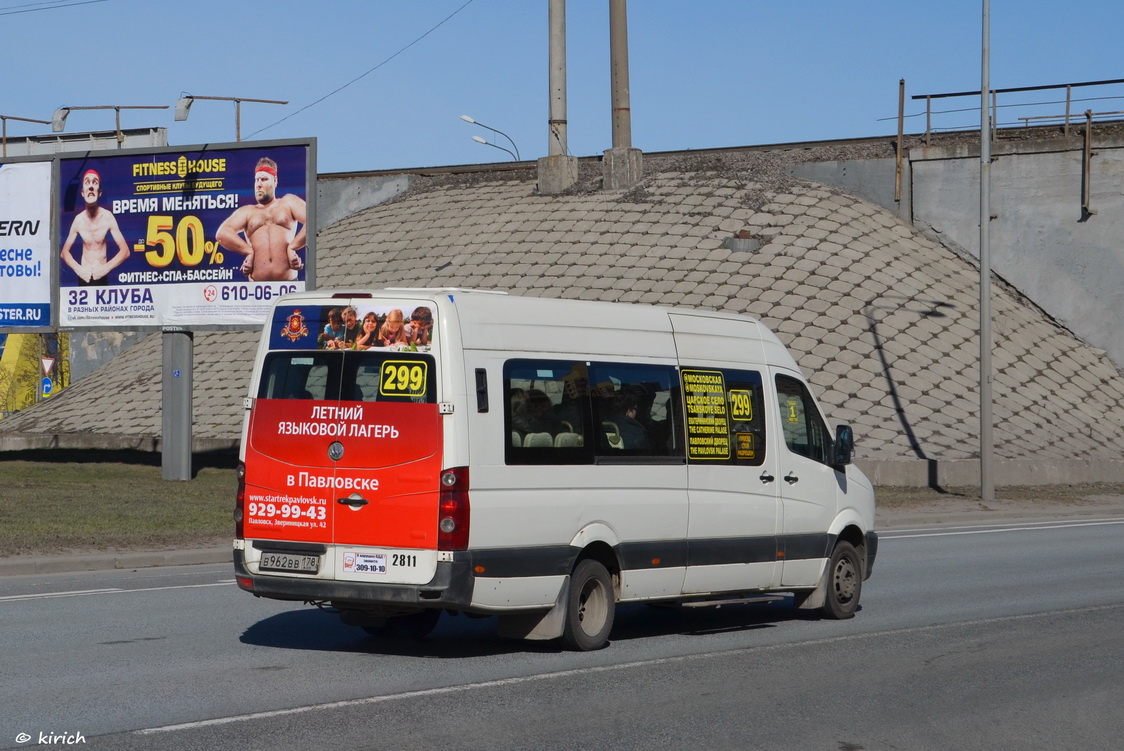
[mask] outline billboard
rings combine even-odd
[[[59,328],[237,328],[260,325],[267,319],[273,300],[282,294],[304,290],[314,261],[314,228],[308,201],[315,185],[313,142],[260,142],[253,145],[230,144],[103,155],[95,151],[76,158],[59,158],[58,202]]]
[[[51,236],[51,180],[52,164],[49,160],[0,163],[0,329],[18,331],[46,330],[51,324],[52,265]]]

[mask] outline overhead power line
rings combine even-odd
[[[6,8],[0,8],[0,16],[28,13],[33,12],[55,10],[67,8],[75,6],[107,2],[109,0],[54,0],[53,2],[49,0],[42,2],[32,3],[21,5],[9,6]]]
[[[352,85],[385,65],[431,34],[476,0],[467,0],[466,2],[438,23],[406,45],[365,72],[316,100],[292,113],[250,134],[246,139],[251,139],[255,136],[278,125],[287,120],[313,107]]]

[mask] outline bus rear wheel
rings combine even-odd
[[[606,568],[596,560],[586,559],[578,563],[571,576],[569,591],[567,596],[563,642],[570,650],[589,651],[599,649],[606,645],[612,628],[615,614],[615,600],[612,579]]]

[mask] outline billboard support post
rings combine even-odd
[[[193,334],[189,331],[164,331],[162,337],[162,479],[167,480],[192,480],[192,424],[193,406],[192,402],[193,374]]]

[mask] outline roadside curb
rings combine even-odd
[[[198,549],[154,551],[97,553],[53,556],[26,556],[0,559],[0,576],[13,576],[121,569],[133,569],[231,562],[232,554],[229,546]]]
[[[1066,502],[1030,500],[999,500],[984,502],[978,499],[944,499],[936,503],[907,504],[896,508],[876,508],[875,529],[880,531],[910,527],[924,527],[946,525],[966,525],[970,526],[1013,523],[1039,523],[1055,521],[1086,521],[1098,518],[1124,518],[1124,494],[1106,494],[1090,496]]]

